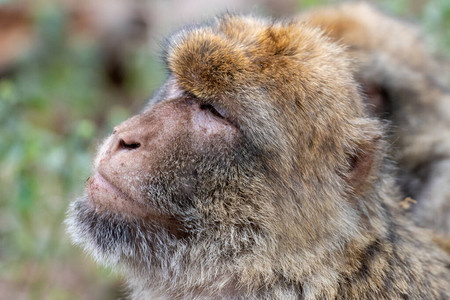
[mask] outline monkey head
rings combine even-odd
[[[117,126],[101,147],[95,161],[93,174],[87,181],[85,195],[72,203],[67,221],[72,238],[102,263],[117,265],[133,278],[160,294],[167,293],[176,296],[198,293],[216,293],[221,290],[242,289],[247,291],[269,285],[285,276],[297,279],[315,272],[315,263],[332,258],[332,254],[356,238],[367,221],[364,215],[376,209],[377,203],[364,203],[374,193],[381,180],[376,176],[381,158],[378,123],[364,116],[361,100],[343,49],[322,36],[320,31],[300,22],[276,22],[249,16],[227,15],[205,24],[183,29],[172,36],[165,45],[165,58],[169,72],[167,80],[142,112]]]

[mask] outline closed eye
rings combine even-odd
[[[206,104],[204,103],[200,105],[200,109],[202,110],[206,110],[213,114],[213,115],[222,119],[225,119],[225,114],[222,112],[221,112],[212,105],[210,104]]]

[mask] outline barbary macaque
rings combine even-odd
[[[367,3],[348,3],[337,7],[324,8],[304,13],[302,18],[325,31],[331,38],[348,47],[349,54],[355,62],[356,76],[366,96],[369,112],[379,117],[389,120],[391,132],[389,139],[391,144],[392,156],[399,165],[397,178],[404,195],[417,200],[417,204],[411,206],[412,218],[420,225],[428,227],[438,232],[450,235],[450,92],[442,86],[450,83],[440,79],[442,73],[437,66],[439,62],[430,53],[419,30],[413,26],[392,18]]]
[[[354,79],[349,53],[340,45],[324,35],[321,30],[302,21],[278,21],[250,16],[228,14],[204,24],[184,28],[173,35],[165,47],[165,58],[169,74],[166,82],[141,113],[119,125],[101,147],[95,161],[93,174],[87,181],[85,195],[72,203],[67,221],[73,240],[102,263],[119,268],[129,283],[134,299],[445,299],[450,297],[450,259],[417,228],[401,215],[395,203],[403,199],[394,178],[380,121],[365,112],[358,84]]]

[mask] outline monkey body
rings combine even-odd
[[[74,241],[82,246],[100,262],[119,267],[125,275],[136,299],[447,299],[450,295],[449,259],[418,230],[401,217],[393,203],[401,199],[385,153],[387,148],[379,121],[366,115],[347,53],[319,30],[301,21],[280,22],[248,16],[227,15],[205,24],[183,29],[168,39],[165,56],[169,72],[168,79],[143,112],[119,125],[101,148],[94,166],[94,175],[88,180],[85,195],[72,203],[67,222]]]

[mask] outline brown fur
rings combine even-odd
[[[87,195],[72,204],[68,222],[73,238],[101,262],[120,266],[129,281],[136,299],[436,299],[449,297],[449,260],[417,229],[406,223],[391,204],[400,200],[384,153],[386,147],[379,122],[366,115],[349,60],[343,48],[324,37],[318,29],[297,21],[281,22],[247,16],[228,15],[205,24],[181,30],[169,39],[166,53],[169,75],[167,82],[142,113],[121,124],[101,148],[95,164],[95,173],[87,187]],[[141,207],[138,215],[131,212],[137,206]],[[117,198],[118,205],[111,204],[111,198]]]
[[[356,73],[367,95],[368,109],[376,115],[390,120],[392,131],[390,141],[393,145],[393,156],[400,166],[399,182],[405,195],[418,200],[418,204],[412,206],[415,220],[420,224],[448,235],[450,231],[450,158],[450,94],[438,83],[442,74],[436,67],[439,63],[429,52],[424,43],[419,30],[412,25],[401,22],[386,15],[366,3],[352,3],[333,8],[327,8],[305,13],[301,18],[326,31],[329,36],[340,43],[346,45],[356,64]]]

